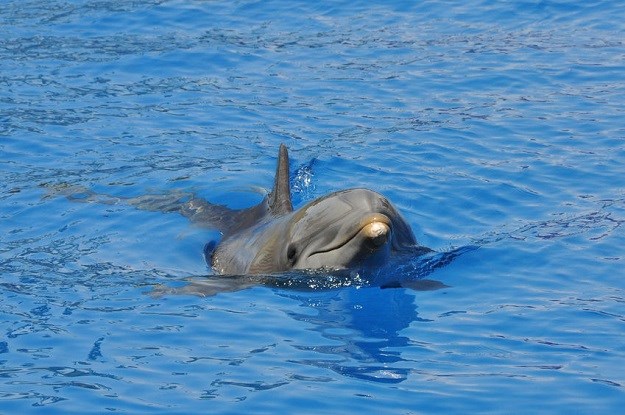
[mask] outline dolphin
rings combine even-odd
[[[193,222],[218,229],[223,235],[219,244],[209,242],[205,249],[206,260],[217,274],[230,275],[264,275],[295,270],[363,270],[379,268],[388,262],[391,256],[399,252],[428,253],[430,249],[419,245],[410,227],[390,201],[380,194],[364,188],[356,188],[337,191],[312,201],[297,209],[293,209],[289,180],[289,160],[287,146],[280,144],[273,190],[258,205],[242,210],[234,210],[194,198],[178,206],[179,211]]]
[[[191,193],[174,191],[167,194],[125,198],[97,193],[80,186],[62,185],[54,186],[50,194],[63,194],[70,200],[78,202],[112,204],[125,203],[143,210],[180,213],[196,225],[219,231],[222,235],[220,240],[207,243],[204,250],[205,259],[216,274],[238,278],[237,286],[248,286],[259,281],[268,281],[270,285],[297,284],[292,274],[284,280],[278,275],[297,270],[309,272],[303,279],[306,284],[312,279],[317,281],[335,271],[348,271],[347,275],[370,275],[386,266],[394,256],[408,255],[412,258],[435,252],[428,248],[419,245],[409,225],[389,200],[377,192],[363,188],[355,188],[337,191],[312,201],[297,209],[293,209],[289,178],[289,159],[287,146],[280,144],[273,189],[259,204],[246,209],[234,210],[222,205],[211,203]],[[423,266],[437,267],[426,261]],[[228,291],[220,285],[215,290]]]

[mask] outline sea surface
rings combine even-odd
[[[383,1],[1,0],[0,5],[0,413],[90,414],[109,413],[329,414],[530,413],[535,414],[618,413],[625,404],[625,3],[617,1]],[[260,284],[242,290],[195,295],[176,289],[215,278],[203,257],[204,244],[220,237],[215,230],[198,228],[176,214],[141,210],[122,202],[126,198],[183,191],[237,209],[257,204],[271,188],[279,143],[289,146],[295,206],[342,188],[365,187],[386,194],[410,223],[420,243],[437,251],[429,264],[409,257],[394,277],[415,282],[415,288],[388,288],[356,282],[338,287],[277,287]],[[107,195],[121,203],[75,203],[67,188]]]

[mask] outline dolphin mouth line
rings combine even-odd
[[[375,225],[379,225],[374,232],[375,234],[368,238],[374,241],[382,235],[386,236],[390,233],[391,225],[390,219],[385,214],[373,214],[368,216],[367,216],[360,221],[360,226],[346,238],[342,241],[325,249],[315,251],[310,254],[309,257],[319,254],[322,254],[337,250],[343,247],[353,240],[353,239],[367,228]],[[377,248],[386,242],[386,240],[379,244],[374,242],[375,247]]]

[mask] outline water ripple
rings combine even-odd
[[[625,154],[625,77],[622,5],[617,2],[461,2],[211,2],[148,0],[8,1],[0,3],[0,202],[0,313],[0,398],[6,412],[27,413],[39,409],[67,413],[99,412],[104,408],[126,413],[265,412],[333,412],[363,413],[431,413],[502,412],[502,408],[519,407],[536,414],[567,411],[612,413],[623,406],[623,329],[625,296],[621,277],[625,186],[621,167]],[[200,247],[214,236],[189,227],[183,218],[116,205],[72,204],[57,195],[61,186],[80,186],[119,197],[187,191],[233,207],[251,206],[271,186],[278,143],[288,143],[293,159],[292,184],[296,205],[345,187],[369,187],[385,194],[401,209],[420,241],[438,252],[392,265],[376,279],[311,276],[246,282],[244,290],[223,290],[227,282],[208,278]],[[209,297],[152,294],[155,287],[215,294]]]

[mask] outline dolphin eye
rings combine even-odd
[[[287,250],[287,259],[288,259],[290,263],[294,263],[296,259],[297,253],[297,251],[295,245],[291,244],[290,244]]]

